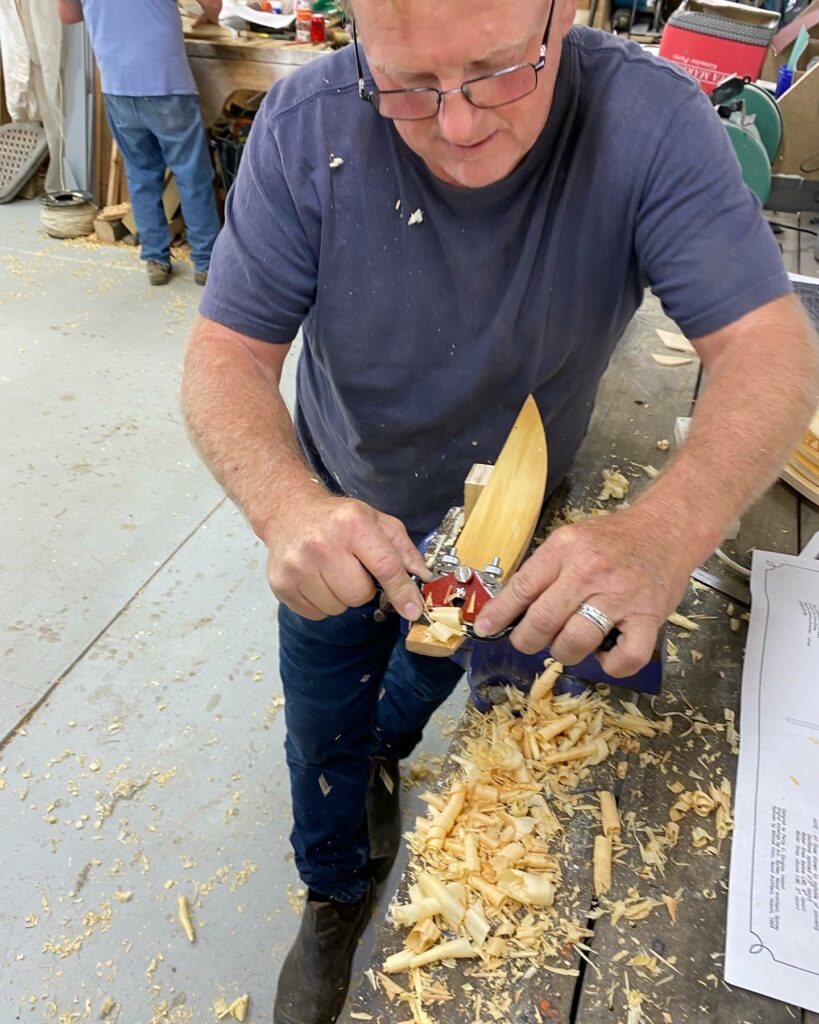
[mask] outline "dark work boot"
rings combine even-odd
[[[146,267],[149,284],[153,286],[159,286],[167,284],[172,272],[172,268],[170,263],[165,263],[149,260]]]
[[[372,882],[365,898],[354,904],[341,904],[309,890],[298,935],[285,960],[279,976],[272,1024],[333,1024],[341,1011],[348,991],[352,961],[358,940],[369,920],[375,896],[375,887]]]
[[[370,758],[370,775],[366,804],[372,876],[377,884],[381,884],[388,876],[400,848],[402,824],[400,802],[400,771],[398,762],[382,756],[375,756]]]

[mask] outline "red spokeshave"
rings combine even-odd
[[[497,594],[500,588],[500,579],[503,573],[497,558],[480,572],[457,561],[453,548],[448,555],[442,560],[449,570],[441,574],[431,581],[422,585],[422,593],[428,606],[439,607],[457,607],[460,611],[460,618],[463,623],[473,625],[483,606]]]

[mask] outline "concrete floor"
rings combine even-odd
[[[165,289],[149,289],[135,249],[49,240],[40,227],[38,204],[19,202],[0,208],[0,522],[0,627],[4,634],[0,667],[0,1021],[97,1021],[108,997],[117,1004],[107,1019],[125,1024],[211,1020],[213,997],[251,994],[250,1022],[269,1021],[279,964],[298,925],[299,888],[288,841],[290,810],[285,764],[274,600],[266,586],[263,548],[199,462],[187,441],[178,407],[179,363],[200,294],[187,264]],[[446,749],[444,734],[464,701],[462,690],[435,717],[421,752],[432,756]],[[177,895],[189,897],[198,939],[189,945],[177,920]],[[284,391],[292,399],[295,358],[285,368]],[[417,807],[408,799],[408,821]]]

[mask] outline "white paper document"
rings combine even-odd
[[[753,554],[752,608],[742,681],[739,760],[729,889],[725,981],[819,1013],[819,568],[815,539],[798,558],[759,550]]]

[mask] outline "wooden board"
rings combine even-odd
[[[814,439],[812,435],[805,438],[796,451],[804,458],[810,461],[814,466],[819,467],[819,440]]]
[[[548,464],[547,444],[541,417],[534,398],[529,395],[515,422],[494,468],[490,481],[483,490],[458,540],[457,553],[463,564],[478,568],[490,563],[494,557],[499,557],[505,580],[510,577],[522,560],[531,541],[544,499]]]
[[[464,483],[464,522],[468,521],[477,503],[479,497],[490,478],[494,467],[487,464],[474,464],[471,468]]]
[[[265,92],[277,81],[287,76],[303,64],[322,57],[327,51],[303,44],[298,46],[256,36],[252,39],[232,40],[226,30],[211,26],[215,30],[210,41],[200,38],[186,38],[186,50],[190,66],[198,89],[205,126],[211,125],[222,113],[225,101],[233,91],[244,88]]]
[[[474,508],[457,541],[456,550],[462,563],[479,570],[499,556],[506,580],[517,569],[529,546],[540,515],[545,492],[548,464],[547,446],[541,415],[531,394],[526,400],[507,438],[495,464],[489,481],[482,489]],[[448,657],[463,644],[464,638],[457,635],[444,644],[427,638],[427,628],[423,623],[411,626],[405,645],[410,652],[433,657]]]
[[[780,475],[781,479],[787,483],[800,493],[804,497],[810,500],[819,507],[819,488],[793,464],[789,463],[782,471]]]
[[[819,486],[819,466],[814,460],[803,455],[800,450],[792,455],[789,465],[805,477],[816,486]]]

